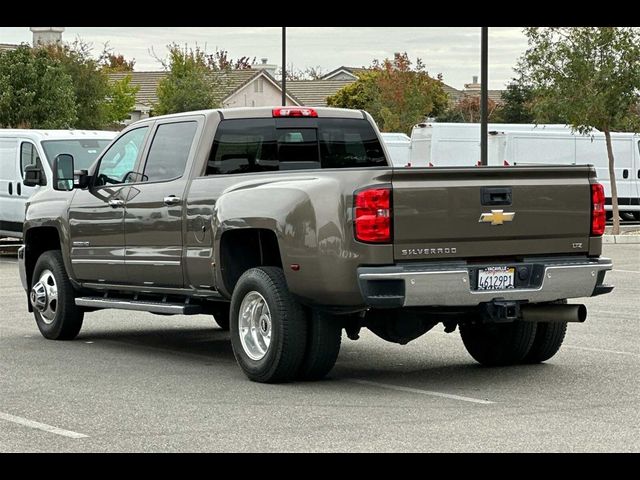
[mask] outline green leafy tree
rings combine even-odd
[[[35,50],[24,44],[15,50],[0,53],[0,126],[7,128],[29,128],[64,129],[72,127],[76,121],[76,106],[73,81],[60,61],[52,58],[43,50]]]
[[[508,84],[506,90],[502,92],[501,96],[504,103],[501,110],[502,121],[506,123],[534,123],[534,116],[532,111],[532,107],[534,96],[533,88],[518,81],[514,80]]]
[[[347,85],[338,91],[333,95],[327,98],[327,105],[334,107],[367,110],[373,105],[380,93],[378,85],[378,73],[374,71],[369,71],[361,74],[356,82]]]
[[[107,75],[100,67],[98,61],[91,57],[91,46],[77,39],[73,44],[56,44],[36,47],[48,52],[51,57],[59,61],[72,79],[74,87],[77,110],[77,120],[73,127],[83,129],[101,129],[109,123],[107,101],[111,93]]]
[[[129,118],[131,112],[134,108],[136,94],[140,87],[131,85],[131,76],[127,75],[122,79],[111,84],[109,87],[110,93],[105,101],[104,110],[105,120],[108,126],[115,126],[119,124],[123,121]]]
[[[205,109],[216,108],[220,106],[215,94],[218,86],[214,76],[212,75],[208,57],[205,51],[198,47],[191,49],[186,46],[182,48],[176,44],[172,44],[167,47],[169,51],[168,61],[160,60],[163,66],[169,73],[159,84],[157,90],[158,102],[154,109],[154,114],[162,115],[172,113]]]
[[[433,78],[429,76],[422,61],[417,59],[414,66],[406,53],[396,53],[393,59],[375,60],[367,73],[362,74],[356,82],[345,87],[327,99],[328,105],[347,108],[362,108],[370,113],[383,131],[410,132],[413,125],[421,121],[427,116],[437,116],[446,109],[448,102],[447,96],[442,87],[441,77]]]
[[[578,132],[587,133],[596,128],[604,132],[608,157],[614,226],[613,234],[619,233],[619,214],[613,152],[610,133],[616,126],[629,121],[632,109],[640,99],[640,34],[636,28],[628,27],[556,27],[546,28],[533,27],[524,29],[528,40],[528,48],[521,59],[518,69],[523,80],[533,86],[535,99],[533,109],[536,120],[549,115],[560,115]]]

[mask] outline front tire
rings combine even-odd
[[[460,333],[465,347],[470,355],[481,364],[487,366],[504,366],[520,363],[525,357],[531,348],[536,334],[536,323],[530,322],[516,322],[509,323],[467,324],[460,324]]]
[[[232,348],[237,362],[250,380],[263,383],[285,382],[294,379],[300,370],[304,357],[307,338],[307,318],[302,306],[290,295],[282,269],[274,267],[261,267],[248,270],[239,279],[232,295],[230,315],[230,327]]]
[[[83,323],[84,311],[75,305],[75,293],[65,269],[62,255],[59,250],[51,250],[43,253],[37,260],[32,277],[32,287],[30,293],[30,301],[33,307],[36,323],[41,333],[45,338],[55,340],[72,340],[78,335]]]

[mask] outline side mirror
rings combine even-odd
[[[72,155],[68,154],[60,154],[54,158],[52,167],[53,173],[53,187],[55,190],[66,191],[72,190],[74,186],[74,159]]]
[[[124,177],[123,183],[132,183],[145,182],[148,180],[148,176],[138,172],[133,171],[129,171]]]
[[[24,170],[24,178],[23,183],[25,186],[32,187],[38,186],[47,184],[45,183],[43,172],[41,168],[35,165],[27,165]]]

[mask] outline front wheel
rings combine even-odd
[[[56,340],[71,340],[77,336],[83,324],[84,311],[75,305],[75,293],[65,269],[62,255],[59,250],[51,250],[43,253],[37,260],[32,277],[32,286],[29,297],[34,310],[34,314],[37,325],[42,335],[46,338]]]
[[[261,267],[248,270],[239,279],[232,295],[230,315],[230,333],[233,352],[239,365],[250,380],[265,383],[285,382],[294,379],[300,370],[304,357],[307,339],[307,320],[304,308],[290,295],[282,269],[273,267]]]
[[[486,366],[503,366],[517,364],[523,360],[531,348],[536,334],[536,323],[530,322],[516,322],[509,323],[465,324],[460,324],[460,333],[465,347],[470,355],[477,361]]]

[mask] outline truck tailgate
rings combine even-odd
[[[401,261],[482,257],[492,257],[543,254],[582,253],[588,252],[591,220],[591,199],[590,178],[595,175],[593,169],[587,166],[539,167],[472,167],[433,169],[395,169],[393,175],[394,258]]]

